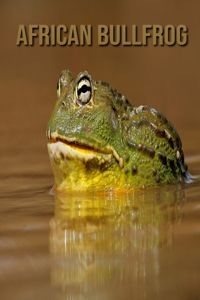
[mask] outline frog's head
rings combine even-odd
[[[121,112],[119,104],[112,89],[108,83],[100,81],[93,81],[87,71],[80,73],[76,79],[69,70],[63,70],[59,79],[57,87],[57,99],[54,110],[47,126],[48,149],[52,166],[54,171],[56,186],[70,190],[100,190],[106,186],[109,189],[116,185],[116,180],[120,180],[117,176],[117,169],[123,169],[124,148],[122,139],[121,116]]]

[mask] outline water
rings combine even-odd
[[[108,193],[74,194],[58,193],[54,195],[50,194],[52,183],[52,172],[34,174],[21,173],[1,177],[0,226],[0,283],[1,299],[173,299],[200,299],[200,182],[197,178],[187,189],[182,185],[170,186],[133,193],[121,194]],[[200,164],[198,156],[188,157],[190,169],[194,174],[200,173]]]

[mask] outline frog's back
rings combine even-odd
[[[135,107],[127,103],[127,108],[122,117],[124,124],[124,137],[127,149],[128,155],[126,159],[127,162],[125,166],[125,173],[129,174],[130,181],[142,187],[153,186],[168,183],[173,183],[189,177],[189,173],[187,171],[187,166],[184,161],[184,153],[183,153],[181,140],[174,126],[166,118],[162,113],[147,105],[142,105],[138,107]]]

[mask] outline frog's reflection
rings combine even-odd
[[[114,279],[118,282],[123,282],[139,280],[143,282],[146,276],[158,276],[159,272],[159,252],[161,248],[172,243],[171,230],[172,223],[177,222],[181,219],[180,204],[183,198],[183,191],[180,186],[173,186],[149,191],[138,192],[134,195],[129,193],[125,194],[104,193],[102,194],[55,194],[55,216],[50,223],[51,230],[50,239],[50,250],[53,255],[54,263],[52,270],[52,284],[63,288],[67,287],[68,291],[72,286],[84,288],[84,289],[106,285]]]

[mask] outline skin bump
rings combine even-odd
[[[132,169],[132,173],[135,174],[137,173],[137,165],[135,164],[133,164]]]
[[[153,173],[153,177],[154,176],[157,174],[157,170],[154,168],[152,169]]]
[[[159,151],[158,154],[159,158],[164,165],[165,165],[167,161],[166,156],[163,152]]]

